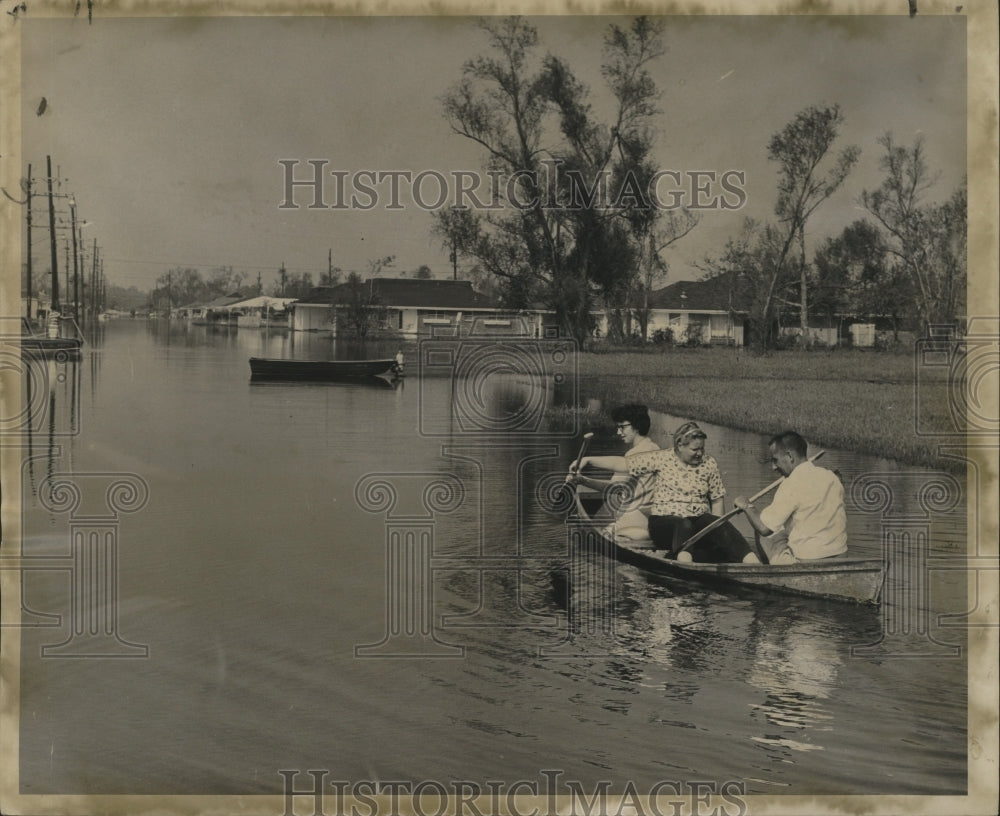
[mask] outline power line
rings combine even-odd
[[[274,265],[256,265],[232,263],[177,261],[166,261],[142,259],[117,258],[106,257],[107,262],[168,266],[175,268],[190,268],[199,269],[226,268],[269,271],[278,271]],[[327,272],[325,267],[309,267],[286,266],[286,271],[317,272]],[[342,271],[354,271],[346,269]]]

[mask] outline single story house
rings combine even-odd
[[[362,282],[364,301],[378,309],[380,314],[380,329],[393,332],[404,337],[437,336],[504,335],[516,334],[531,336],[535,330],[538,317],[500,309],[494,300],[474,290],[470,281],[463,281],[411,278],[372,278]],[[347,322],[348,305],[355,295],[350,283],[343,283],[335,286],[319,286],[291,305],[291,329],[298,331],[330,331],[332,335],[349,334],[352,330]]]
[[[296,298],[287,298],[260,296],[238,301],[225,307],[229,317],[229,322],[244,328],[279,327],[287,328],[290,323],[290,315],[289,306],[295,302]]]
[[[650,311],[647,336],[652,337],[657,330],[671,330],[675,342],[682,343],[692,339],[707,344],[714,343],[743,346],[747,311],[742,306],[739,291],[735,290],[732,276],[725,274],[698,281],[680,281],[650,293],[649,300]]]
[[[188,305],[171,309],[170,314],[172,318],[188,319],[192,324],[227,323],[228,317],[227,307],[243,299],[239,294],[232,294],[214,299],[206,303]]]

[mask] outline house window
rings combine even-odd
[[[393,310],[389,309],[385,314],[380,324],[380,328],[385,329],[402,329],[402,310]]]
[[[427,324],[442,324],[446,325],[452,323],[452,318],[450,314],[438,311],[428,311],[423,314],[423,321]]]

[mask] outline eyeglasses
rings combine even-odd
[[[630,422],[620,423],[616,424],[616,429],[619,431],[623,431],[628,428],[632,427]]]

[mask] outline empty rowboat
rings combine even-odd
[[[371,360],[348,360],[324,361],[257,358],[253,357],[249,359],[252,379],[290,380],[297,381],[326,381],[347,380],[374,377],[392,377],[396,369],[396,363],[394,359]]]

